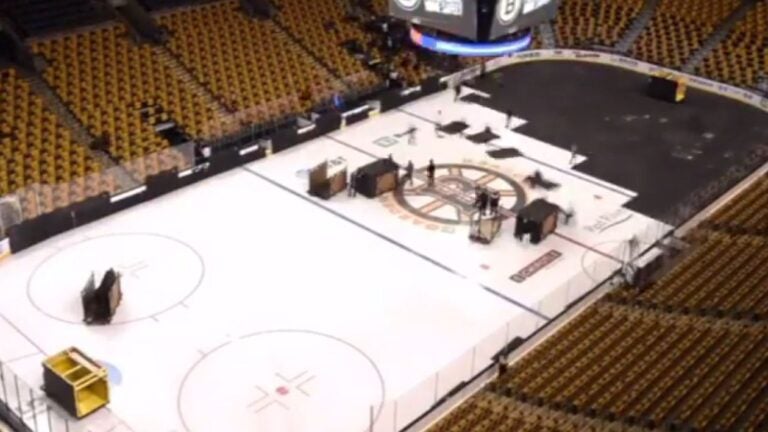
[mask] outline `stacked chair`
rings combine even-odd
[[[104,192],[111,192],[115,189],[113,179],[107,173],[101,174],[102,166],[90,156],[89,150],[74,141],[69,131],[44,104],[43,99],[33,92],[28,83],[15,68],[0,69],[0,196],[17,193],[25,217],[33,217]]]

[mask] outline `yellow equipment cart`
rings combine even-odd
[[[84,354],[76,348],[72,347],[48,358],[43,362],[44,376],[44,390],[48,397],[56,402],[71,415],[79,420],[109,403],[109,390],[107,370]]]

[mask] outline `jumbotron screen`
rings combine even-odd
[[[457,36],[473,40],[491,40],[532,27],[544,21],[553,19],[557,11],[558,0],[389,0],[390,15],[421,26],[438,30]]]
[[[528,28],[532,27],[548,20],[554,19],[557,12],[558,4],[558,0],[499,0],[497,4],[491,27],[490,38],[493,39]]]
[[[446,32],[454,35],[472,39],[477,39],[477,13],[476,0],[389,0],[390,15],[416,24]]]

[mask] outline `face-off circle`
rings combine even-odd
[[[330,335],[304,330],[275,330],[247,335],[218,347],[204,355],[187,373],[179,390],[178,403],[179,414],[186,431],[191,432],[218,430],[233,432],[258,430],[264,432],[366,431],[370,420],[370,407],[374,406],[374,414],[378,419],[385,397],[384,381],[376,365],[363,351],[348,342]]]
[[[405,183],[394,192],[394,199],[400,207],[418,218],[445,225],[457,225],[468,224],[476,211],[474,205],[476,187],[483,187],[500,193],[500,207],[514,213],[525,205],[526,199],[524,188],[509,176],[490,168],[466,164],[436,164],[434,185],[428,185],[426,167],[415,170],[413,185]]]
[[[204,265],[201,255],[190,246],[182,241],[163,235],[147,233],[126,233],[94,237],[74,244],[54,253],[39,264],[28,280],[27,295],[33,306],[52,319],[73,324],[83,324],[83,314],[80,293],[91,274],[95,272],[96,284],[108,269],[113,268],[122,275],[121,284],[124,297],[110,325],[130,323],[155,316],[176,306],[192,295],[201,283],[204,275]]]

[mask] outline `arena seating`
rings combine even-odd
[[[558,47],[578,47],[591,45],[595,40],[595,33],[597,26],[597,2],[590,0],[572,0],[561,2],[554,28],[556,42]]]
[[[106,5],[99,6],[98,2],[87,0],[3,0],[0,4],[0,11],[9,15],[14,22],[30,36],[37,36],[95,24],[111,19]]]
[[[531,430],[590,430],[587,425],[576,425],[562,419],[563,415],[576,415],[582,419],[601,420],[631,426],[677,430],[752,430],[745,426],[759,422],[765,413],[753,409],[765,403],[762,385],[768,377],[768,335],[765,322],[748,324],[722,319],[684,316],[673,313],[620,305],[602,300],[577,316],[553,336],[548,338],[473,398],[463,404],[433,427],[430,431],[488,431],[509,432],[522,430],[526,422],[532,422]],[[513,407],[520,404],[547,409],[536,416],[519,415]],[[559,417],[560,425],[552,427]]]
[[[472,397],[440,422],[432,431],[437,432],[502,432],[506,431],[523,432],[546,431],[557,432],[597,432],[604,429],[600,422],[546,409],[505,397],[493,392],[485,391]]]
[[[696,73],[724,82],[739,86],[750,87],[755,85],[760,74],[768,77],[768,2],[763,1],[756,4],[749,12],[745,18],[737,24],[728,37],[708,56],[704,60],[698,69]]]
[[[308,56],[270,21],[258,21],[251,19],[239,11],[237,0],[228,0],[195,7],[188,7],[157,16],[159,23],[168,28],[172,36],[168,45],[200,82],[221,98],[229,109],[236,112],[242,120],[258,123],[302,112],[343,90],[342,84]],[[202,33],[201,27],[209,30]]]
[[[768,318],[768,177],[763,176],[707,219],[685,239],[692,245],[657,281],[642,289],[623,287],[608,294],[579,314],[517,361],[476,395],[461,404],[431,428],[429,432],[548,430],[621,430],[634,427],[658,430],[764,431],[768,425]],[[605,421],[603,425],[573,423],[579,421]],[[539,410],[535,416],[519,414],[532,409]]]
[[[0,74],[0,196],[18,192],[24,214],[28,217],[51,211],[105,191],[112,191],[114,187],[112,178],[106,174],[99,174],[102,168],[98,162],[92,158],[86,148],[73,141],[69,131],[44,104],[42,99],[31,90],[30,85],[15,69],[1,69]]]
[[[603,0],[598,2],[596,35],[595,36],[595,43],[604,46],[614,46],[621,38],[629,28],[633,21],[637,16],[643,6],[644,0]]]
[[[587,0],[568,0],[560,3],[560,9],[554,25],[555,35],[558,46],[563,47],[588,47],[594,45],[611,46],[615,45],[627,30],[639,12],[644,2],[643,0],[605,0],[601,1]]]
[[[380,78],[374,73],[366,68],[359,60],[354,58],[343,46],[344,42],[355,41],[362,44],[367,41],[359,23],[347,18],[346,2],[342,0],[317,0],[310,2],[303,0],[281,0],[277,3],[281,9],[276,19],[282,25],[310,52],[314,54],[334,71],[336,75],[344,80],[352,90],[363,92],[380,84]]]
[[[421,59],[417,58],[416,51],[410,49],[411,45],[408,45],[394,56],[393,62],[398,72],[405,80],[408,85],[416,85],[428,77],[438,74],[438,71],[431,67]],[[388,0],[373,0],[371,5],[374,12],[375,16],[388,16]],[[460,60],[467,60],[467,57]]]
[[[661,0],[659,5],[651,21],[630,50],[632,56],[642,60],[675,68],[680,68],[685,62],[701,45],[721,21],[729,15],[739,4],[739,0],[714,0],[710,1],[690,0]]]
[[[768,430],[768,281],[768,177],[763,177],[710,217],[686,239],[693,245],[672,269],[643,290],[623,286],[587,308],[513,365],[508,370],[433,426],[430,432],[594,431],[639,428],[677,430]],[[5,0],[0,9],[32,37],[31,48],[49,62],[43,77],[93,136],[105,140],[107,152],[139,178],[179,165],[182,155],[167,151],[172,144],[154,130],[159,123],[173,122],[195,139],[215,138],[230,131],[232,117],[240,125],[270,121],[301,113],[337,94],[351,90],[364,91],[382,83],[380,78],[343,46],[353,40],[380,55],[359,19],[349,17],[346,0],[275,0],[280,9],[275,21],[251,19],[240,13],[237,0],[140,0],[171,33],[165,46],[138,45],[131,40],[125,25],[107,22],[111,16],[90,0]],[[115,179],[77,142],[16,69],[0,69],[0,196],[18,192],[26,216],[31,217],[105,191],[116,192]],[[630,53],[640,59],[680,68],[723,19],[736,7],[740,0],[661,0],[658,10]],[[554,27],[558,47],[615,45],[638,14],[644,0],[564,0]],[[754,84],[759,73],[768,73],[768,5],[762,1],[748,15],[701,65],[700,73],[746,87]],[[395,65],[410,85],[438,72],[407,48],[395,56]],[[43,39],[43,35],[99,23],[99,27]],[[385,16],[388,0],[372,0],[373,12]],[[461,59],[462,65],[476,65],[479,59]]]
[[[763,176],[751,185],[708,218],[704,225],[707,229],[742,234],[748,234],[764,236],[768,236],[768,176]]]
[[[610,297],[616,301],[673,310],[688,314],[730,317],[740,319],[748,318],[762,320],[768,319],[768,177],[763,176],[702,223],[688,240],[697,245],[681,263],[663,277],[639,293],[635,293],[628,289],[613,293]]]
[[[206,101],[204,97],[182,81],[172,68],[162,61],[162,50],[148,45],[137,45],[129,39],[123,24],[115,24],[106,27],[35,42],[32,47],[35,53],[43,55],[51,65],[44,72],[45,79],[95,137],[105,138],[109,155],[120,161],[135,163],[132,168],[139,177],[175,166],[180,162],[174,153],[166,152],[167,157],[156,159],[149,155],[169,146],[169,142],[155,131],[154,125],[172,121],[193,137],[207,137],[216,134],[220,118],[217,108]]]
[[[600,302],[557,336],[548,339],[522,362],[500,378],[498,391],[515,398],[608,419],[653,428],[674,425],[679,428],[693,427],[697,429],[731,430],[752,397],[756,396],[755,380],[762,383],[768,375],[768,337],[764,323],[749,325],[725,320],[684,316]],[[731,404],[726,402],[744,397],[746,404]]]
[[[634,301],[651,306],[704,315],[762,319],[768,318],[768,239],[759,236],[716,233],[706,233],[707,238],[683,264],[638,295]]]

